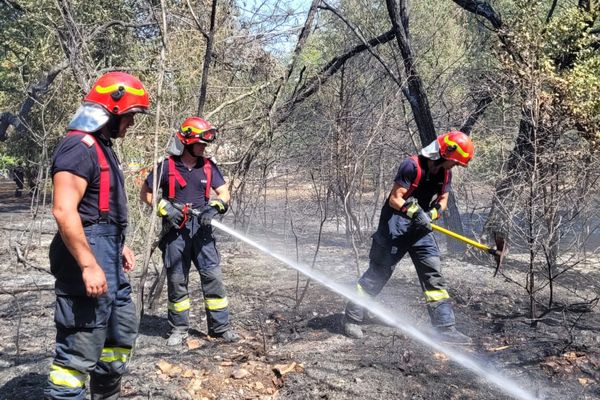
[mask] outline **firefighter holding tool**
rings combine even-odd
[[[439,218],[447,205],[452,176],[451,169],[458,165],[466,167],[473,156],[474,147],[470,138],[464,132],[452,131],[440,136],[416,155],[403,160],[398,169],[391,192],[382,209],[377,230],[374,234],[369,256],[369,267],[356,284],[357,296],[377,296],[390,278],[397,263],[408,253],[413,261],[423,291],[432,325],[443,341],[456,344],[469,344],[472,339],[455,329],[455,317],[452,304],[449,300],[448,287],[441,270],[440,252],[432,232],[431,222]],[[344,333],[351,338],[363,338],[363,333],[360,325],[364,318],[364,308],[352,302],[347,302],[344,321]]]

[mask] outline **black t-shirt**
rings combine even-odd
[[[182,188],[175,178],[175,193],[174,202],[182,204],[191,204],[194,209],[203,208],[206,204],[205,194],[207,179],[204,170],[204,158],[198,158],[196,164],[192,169],[188,169],[181,160],[181,157],[173,156],[174,163],[177,170],[186,183],[185,187]],[[157,165],[157,171],[160,173],[162,169],[161,178],[157,185],[162,189],[162,197],[168,200],[169,190],[169,179],[168,172],[169,163],[167,159]],[[211,188],[215,189],[225,184],[223,176],[217,166],[211,161],[209,161],[211,166]],[[145,181],[148,187],[152,190],[153,180],[153,171],[147,177]]]
[[[86,180],[88,185],[81,201],[77,207],[83,224],[87,225],[100,222],[99,201],[100,169],[95,145],[91,141],[83,139],[85,135],[78,134],[63,138],[57,146],[54,152],[51,172],[53,176],[58,172],[65,171],[78,176]],[[112,142],[96,133],[94,136],[105,155],[109,168],[110,184],[108,221],[125,228],[128,220],[127,207],[127,201],[124,177],[120,162],[112,148]]]
[[[416,198],[421,208],[426,211],[432,208],[433,202],[440,193],[444,184],[445,176],[445,172],[442,168],[437,174],[430,174],[428,166],[427,159],[419,155],[419,163],[421,167],[421,178],[418,187],[412,192],[410,197]],[[417,166],[415,162],[412,158],[407,158],[400,163],[394,182],[404,188],[409,190],[417,175]],[[448,171],[448,180],[444,192],[449,192],[451,183],[452,175],[451,171]]]
[[[427,164],[427,159],[419,155],[419,163],[421,167],[421,178],[417,188],[411,193],[410,197],[416,198],[421,208],[426,211],[430,210],[438,196],[444,183],[445,175],[445,171],[441,170],[436,174],[430,174]],[[417,166],[415,162],[412,158],[407,158],[402,161],[398,169],[394,182],[404,188],[409,190],[417,175]],[[400,213],[389,205],[389,195],[382,208],[378,228],[378,232],[382,234],[385,238],[389,232],[389,227],[388,223],[394,215]],[[444,192],[450,191],[451,173],[449,170],[448,179]]]

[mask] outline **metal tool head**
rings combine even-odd
[[[494,232],[494,239],[496,247],[491,254],[493,255],[496,263],[495,271],[493,276],[495,277],[501,269],[502,263],[505,255],[507,251],[507,244],[505,238],[503,234],[499,232]]]

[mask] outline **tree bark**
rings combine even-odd
[[[198,102],[197,115],[200,116],[203,114],[204,107],[206,100],[207,89],[210,66],[210,62],[212,58],[212,54],[214,41],[215,27],[218,0],[212,0],[210,23],[210,27],[207,36],[207,40],[202,72],[201,83],[199,93],[199,98]]]
[[[423,147],[427,145],[437,137],[426,93],[420,76],[417,72],[412,51],[409,29],[409,20],[405,0],[386,0],[389,16],[392,23],[394,34],[399,46],[403,61],[404,70],[406,77],[406,83],[403,92],[410,105]]]
[[[9,112],[3,112],[0,116],[0,141],[3,141],[7,139],[7,131],[10,126],[14,126],[18,134],[23,134],[26,130],[26,122],[30,112],[34,104],[39,101],[40,96],[47,92],[50,86],[59,74],[69,66],[68,61],[63,61],[62,63],[53,68],[38,82],[29,86],[27,90],[27,97],[21,105],[19,113],[15,115]]]

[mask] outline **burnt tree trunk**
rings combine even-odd
[[[386,0],[388,12],[396,39],[401,53],[406,81],[402,89],[403,93],[410,105],[417,127],[422,146],[426,146],[434,140],[437,136],[426,92],[423,83],[415,65],[411,44],[411,39],[409,29],[409,20],[405,0]],[[463,225],[453,193],[450,193],[447,214],[445,220],[449,229],[463,235]],[[460,242],[448,239],[448,250],[455,252],[464,252],[467,247]],[[474,113],[474,118],[470,123],[470,129],[480,114]]]
[[[215,29],[215,25],[217,9],[217,4],[218,0],[212,0],[210,23],[210,27],[206,39],[207,40],[203,65],[200,89],[199,92],[199,98],[198,102],[197,115],[200,116],[203,114],[204,106],[206,101],[206,97],[210,64],[212,57]]]

